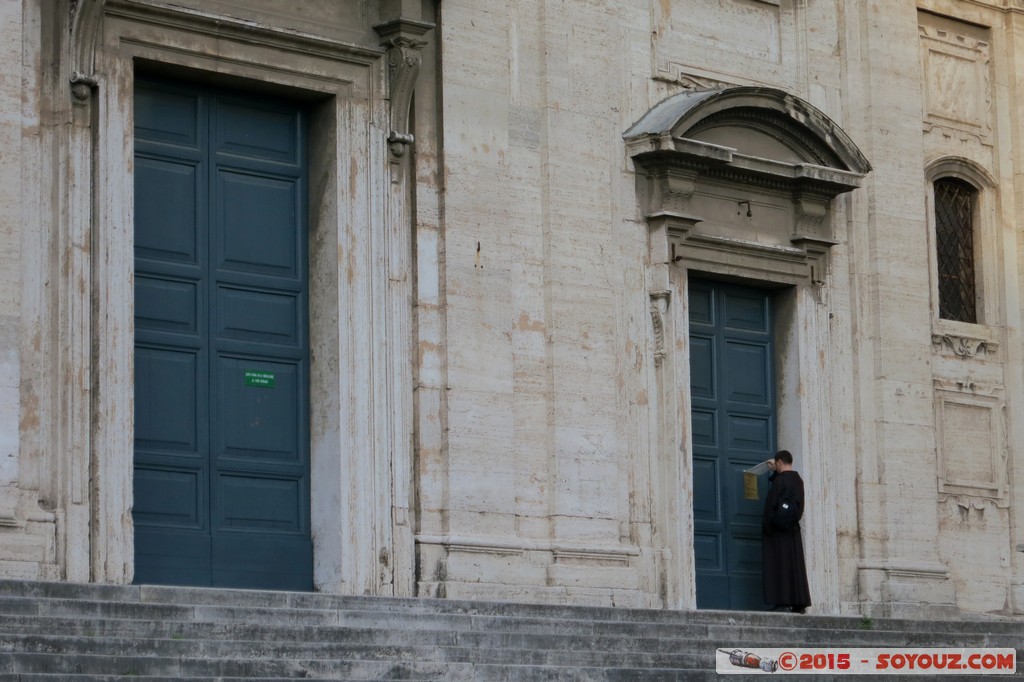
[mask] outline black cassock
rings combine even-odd
[[[771,522],[772,514],[783,496],[799,505],[800,510],[804,509],[804,489],[802,480],[797,472],[790,470],[771,475],[771,487],[767,495],[762,519],[763,579],[764,600],[767,604],[800,607],[811,606],[799,521],[784,531]]]

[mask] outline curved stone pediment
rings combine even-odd
[[[767,87],[738,87],[721,89],[681,92],[657,104],[624,134],[628,151],[637,169],[639,200],[652,232],[661,232],[670,243],[663,249],[672,263],[683,261],[690,268],[758,279],[793,282],[819,281],[813,265],[838,242],[831,220],[832,199],[857,187],[872,167],[847,134],[821,111],[798,97]]]
[[[824,113],[806,101],[780,90],[763,87],[736,87],[722,89],[681,92],[664,100],[653,107],[623,135],[632,148],[645,140],[666,138],[701,142],[728,149],[733,153],[787,163],[813,164],[862,176],[871,170],[870,164],[846,133]]]

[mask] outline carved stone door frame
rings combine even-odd
[[[657,432],[652,440],[652,470],[657,471],[655,524],[666,561],[666,608],[696,608],[693,527],[687,297],[688,275],[719,277],[778,289],[774,303],[778,315],[776,327],[779,444],[796,453],[808,485],[809,503],[819,514],[805,522],[812,587],[817,603],[838,608],[836,524],[828,502],[827,453],[823,452],[823,435],[832,427],[826,392],[829,380],[827,364],[819,361],[827,347],[828,313],[826,308],[828,251],[837,242],[832,224],[835,197],[858,187],[871,166],[841,128],[809,103],[781,91],[759,86],[680,92],[655,106],[623,136],[637,172],[637,192],[647,225],[649,241],[647,280],[653,331]]]
[[[72,104],[66,164],[53,170],[67,178],[67,210],[60,229],[61,272],[56,318],[68,330],[57,352],[68,380],[54,406],[59,436],[49,466],[56,508],[60,509],[57,558],[68,580],[123,583],[132,581],[133,248],[132,111],[134,72],[141,67],[284,94],[310,102],[310,281],[314,580],[317,590],[354,594],[412,594],[415,553],[410,512],[412,476],[412,330],[409,210],[405,148],[413,141],[405,128],[418,61],[415,52],[430,24],[400,19],[378,27],[381,47],[356,45],[150,0],[79,0],[68,5],[72,29],[59,61]]]

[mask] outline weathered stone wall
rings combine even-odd
[[[793,290],[781,296],[779,445],[793,450],[810,491],[805,540],[815,601],[820,611],[895,615],[1024,609],[1024,466],[1019,466],[1024,431],[1021,240],[1024,119],[1017,102],[1024,83],[1024,6],[1017,2],[786,0],[700,0],[589,0],[298,2],[285,13],[276,1],[111,2],[99,36],[95,82],[69,88],[70,70],[92,68],[90,49],[66,40],[72,4],[61,0],[17,0],[0,6],[0,50],[8,66],[0,80],[0,322],[0,576],[130,581],[130,412],[130,190],[128,102],[133,58],[277,85],[321,102],[314,109],[314,235],[315,387],[324,394],[313,416],[317,582],[324,590],[690,608],[694,603],[686,318],[687,261],[673,262],[645,216],[644,178],[626,149],[622,134],[660,101],[679,92],[730,86],[764,85],[800,97],[841,125],[872,164],[862,188],[834,199],[825,218],[838,243],[808,269],[763,277]],[[961,325],[938,319],[930,182],[948,173],[978,187],[979,324]],[[397,87],[374,24],[398,18],[439,23],[426,40],[409,131],[395,130]],[[693,203],[708,219],[701,230],[743,237],[750,225],[722,212],[708,185],[700,185]],[[804,209],[764,200],[777,218],[760,243],[782,244]],[[415,154],[399,155],[388,134],[414,132]],[[738,259],[709,271],[749,277]]]
[[[2,178],[0,178],[0,253],[0,281],[4,282],[4,295],[0,302],[0,318],[2,322],[0,343],[3,353],[0,359],[0,449],[0,485],[8,485],[18,480],[17,434],[20,376],[17,351],[19,340],[17,321],[20,283],[21,238],[20,231],[22,203],[21,156],[21,70],[16,67],[22,63],[22,20],[20,3],[7,3],[0,11],[0,33],[3,37],[2,57],[5,63],[13,66],[0,81],[0,148],[4,149]]]
[[[39,217],[48,200],[38,161],[43,151],[38,144],[44,116],[40,106],[42,52],[39,9],[35,3],[8,2],[0,10],[0,32],[5,68],[0,80],[0,252],[0,280],[3,284],[0,299],[0,574],[26,578],[55,578],[57,573],[53,515],[39,508],[40,474],[24,436],[41,428],[32,371],[25,363],[27,352],[40,343],[39,332],[24,323],[45,295],[35,271],[38,266],[34,247],[41,238]]]
[[[885,3],[710,1],[701,11],[670,1],[599,6],[586,2],[489,4],[450,2],[443,7],[445,199],[450,445],[436,477],[423,477],[423,533],[448,551],[428,550],[423,589],[471,596],[536,595],[543,585],[548,598],[612,600],[616,587],[634,589],[641,601],[658,603],[657,543],[651,543],[651,470],[644,453],[653,439],[651,349],[641,296],[646,248],[633,179],[615,136],[666,95],[685,89],[762,83],[794,93],[822,109],[852,135],[875,167],[862,191],[836,201],[832,218],[840,244],[831,250],[823,295],[828,312],[820,394],[830,405],[822,419],[795,416],[789,430],[811,430],[815,451],[798,452],[822,489],[814,497],[822,528],[809,521],[812,582],[827,608],[878,613],[918,613],[918,605],[999,610],[1007,605],[1012,543],[992,540],[1011,533],[1010,514],[996,503],[968,512],[943,485],[944,473],[942,401],[972,383],[963,377],[991,377],[990,386],[973,388],[1001,441],[976,446],[994,481],[1009,481],[1014,422],[1005,369],[1017,351],[998,346],[1004,332],[1013,339],[1015,314],[1005,314],[1001,300],[1017,300],[1016,248],[1007,256],[1002,231],[1017,232],[1012,220],[982,229],[987,344],[979,357],[966,360],[951,350],[936,314],[925,167],[940,156],[965,157],[993,173],[1001,189],[985,206],[1012,205],[1009,148],[1000,155],[992,140],[1013,139],[1012,126],[998,127],[999,68],[1008,80],[1017,62],[1002,24],[1020,14],[997,5],[928,4],[927,9],[986,26],[992,46],[979,48],[947,31],[942,35],[957,61],[935,66],[925,55],[917,10]],[[971,126],[975,143],[942,133],[927,114],[930,105]],[[594,557],[563,571],[558,544],[573,543]],[[601,565],[600,547],[616,546],[633,554],[619,569]],[[1003,103],[1004,121],[1012,121],[1012,98]],[[990,49],[1004,60],[991,74]]]
[[[925,163],[929,182],[943,176],[964,179],[978,191],[975,215],[975,259],[977,264],[978,316],[976,325],[939,319],[934,284],[932,290],[932,366],[935,395],[937,476],[939,491],[940,556],[955,583],[957,605],[963,609],[994,612],[1014,610],[1013,566],[1020,561],[1016,548],[1012,478],[1022,420],[1020,394],[1019,214],[1012,208],[1020,202],[1013,178],[1018,173],[1012,152],[1018,143],[1020,110],[1014,93],[1020,62],[1019,42],[1014,35],[1022,17],[1019,12],[1005,14],[992,7],[923,3],[918,17]]]
[[[646,236],[633,173],[621,150],[621,133],[663,97],[684,88],[761,83],[790,89],[841,118],[838,47],[840,17],[834,5],[796,12],[790,3],[710,3],[707,12],[692,13],[681,3],[520,3],[500,6],[453,2],[443,6],[445,199],[449,448],[436,477],[423,477],[423,539],[448,548],[426,552],[423,590],[470,596],[537,595],[541,586],[548,598],[658,604],[662,600],[660,546],[652,541],[654,472],[648,454],[657,424],[652,408],[653,356],[645,295]]]
[[[4,150],[0,184],[0,281],[4,281],[3,296],[0,300],[0,398],[0,486],[8,486],[17,482],[19,476],[18,457],[18,439],[20,368],[18,363],[19,329],[18,325],[21,277],[21,221],[23,185],[21,172],[22,102],[22,87],[21,78],[23,21],[21,3],[7,3],[0,11],[0,34],[3,38],[2,55],[5,63],[11,66],[0,81],[0,149]]]
[[[643,295],[644,232],[633,221],[633,184],[621,167],[621,134],[629,122],[628,60],[634,35],[646,33],[647,12],[585,3],[453,3],[442,6],[444,86],[446,360],[448,379],[448,447],[436,476],[422,476],[421,542],[426,559],[421,584],[424,592],[463,596],[552,599],[637,605],[656,603],[656,588],[641,550],[650,534],[646,472],[642,465],[647,398],[647,318]]]

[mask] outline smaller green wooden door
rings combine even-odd
[[[312,551],[310,518],[308,321],[305,138],[303,112],[291,103],[180,83],[139,81],[135,91],[135,399],[134,506],[136,582],[304,590],[312,589]]]
[[[693,465],[694,544],[698,608],[757,610],[764,609],[762,593],[761,514],[767,487],[766,477],[759,477],[759,501],[746,500],[743,488],[743,470],[774,455],[776,438],[771,301],[768,290],[693,279],[689,283],[689,323]]]

